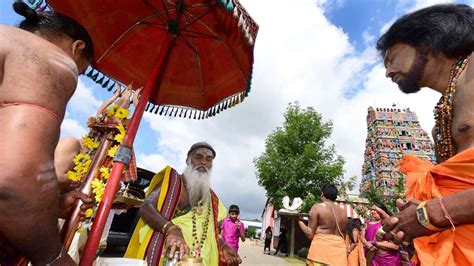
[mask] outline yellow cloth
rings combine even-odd
[[[124,256],[126,258],[132,258],[145,259],[145,253],[148,243],[152,237],[153,231],[142,219],[140,219],[135,229]],[[166,166],[166,167],[155,175],[152,180],[147,190],[146,197],[150,195],[158,184],[162,183],[157,205],[157,210],[160,211],[167,193],[172,168],[170,166]]]
[[[328,234],[316,234],[313,238],[307,257],[307,264],[310,265],[333,265],[331,266],[347,265],[347,261],[346,244],[343,238],[339,236]]]
[[[133,258],[144,259],[147,246],[153,234],[153,230],[141,219],[140,219],[135,229],[124,257],[127,258]],[[201,252],[201,256],[203,259],[203,264],[211,266],[218,265],[219,261],[218,251],[213,222],[213,214],[211,210],[210,214],[209,225],[206,240]],[[171,171],[171,167],[167,166],[154,176],[146,193],[146,198],[154,190],[156,186],[162,183],[157,205],[157,210],[160,211],[167,193]],[[191,212],[173,219],[172,222],[180,227],[186,242],[189,248],[192,249],[192,229]],[[227,216],[227,210],[219,199],[218,220],[219,222]],[[202,233],[202,225],[205,217],[203,216],[196,216],[197,234],[200,240]],[[160,260],[160,265],[162,265],[164,260]],[[203,214],[207,213],[206,210]]]
[[[211,266],[217,266],[219,262],[219,257],[217,243],[220,240],[215,238],[215,231],[213,221],[213,214],[211,210],[206,240],[202,248],[201,252],[201,256],[203,260],[203,264]],[[186,243],[191,251],[193,242],[192,231],[192,212],[188,212],[187,214],[175,218],[171,221],[180,227],[183,235],[185,239]],[[196,215],[196,230],[198,239],[200,240],[202,235],[202,226],[204,223],[208,211],[205,209],[201,215]],[[219,199],[219,204],[218,217],[217,221],[221,221],[226,217],[227,213],[226,209]],[[159,264],[162,265],[163,261]],[[210,201],[210,194],[209,199]]]

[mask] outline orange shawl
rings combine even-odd
[[[406,155],[402,160],[400,164],[400,171],[406,174],[406,194],[407,200],[414,199],[422,201],[449,195],[457,192],[466,190],[474,187],[474,147],[456,155],[441,164],[435,165],[410,155]],[[427,265],[474,265],[474,240],[471,239],[474,234],[474,224],[467,224],[456,227],[456,231],[449,229],[429,236],[416,238],[414,241],[416,252],[414,262],[418,264]]]

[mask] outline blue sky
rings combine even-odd
[[[334,125],[333,134],[328,144],[335,144],[339,154],[346,158],[345,177],[360,176],[366,137],[366,118],[368,106],[385,107],[397,102],[402,107],[409,107],[417,113],[422,126],[429,132],[433,124],[432,109],[440,95],[426,89],[409,96],[400,93],[397,87],[384,77],[384,69],[374,47],[374,43],[384,27],[396,18],[414,9],[440,2],[436,0],[292,0],[240,0],[247,10],[260,26],[256,42],[252,92],[244,102],[210,119],[198,121],[145,114],[135,144],[136,153],[140,165],[156,172],[169,163],[179,171],[183,170],[186,152],[192,143],[205,140],[213,144],[217,152],[213,173],[212,185],[225,204],[238,204],[245,218],[259,218],[266,198],[264,189],[258,186],[252,160],[263,152],[266,136],[282,123],[282,114],[289,102],[298,101],[303,107],[312,106],[327,120],[332,120]],[[75,94],[68,105],[66,118],[62,126],[62,136],[81,136],[86,130],[86,119],[94,114],[100,103],[113,94],[96,85],[86,77],[82,77]],[[12,1],[0,0],[0,23],[13,25],[20,19],[11,8]],[[473,4],[473,0],[457,2]]]

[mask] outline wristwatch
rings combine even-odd
[[[419,223],[429,230],[439,232],[437,231],[442,231],[446,229],[447,228],[440,228],[433,225],[431,223],[429,219],[428,212],[426,207],[427,201],[423,201],[417,206],[416,211],[417,218]]]

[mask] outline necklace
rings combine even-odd
[[[434,131],[435,135],[434,137],[436,154],[439,158],[439,161],[443,161],[452,157],[455,153],[455,148],[451,130],[452,126],[453,110],[453,103],[457,82],[460,75],[465,68],[469,60],[469,56],[461,57],[452,67],[448,84],[444,94],[441,97],[434,110],[435,126]]]
[[[192,245],[192,253],[193,257],[200,257],[202,249],[202,248],[207,237],[207,233],[209,224],[210,216],[210,201],[209,200],[206,209],[207,213],[203,213],[203,206],[201,202],[196,206],[192,207],[192,211],[191,209],[192,215],[192,236],[193,240]],[[206,216],[205,220],[202,225],[202,230],[201,239],[199,240],[197,236],[196,219],[196,214],[201,215],[202,214]],[[188,192],[187,182],[183,179],[184,185],[185,190]]]
[[[192,215],[192,238],[193,236],[192,248],[193,256],[196,257],[200,257],[202,248],[207,237],[207,234],[210,217],[210,202],[208,202],[205,213],[202,214],[206,216],[205,220],[202,225],[202,232],[200,240],[199,240],[197,236],[196,221],[196,214],[198,206],[194,207],[193,206]]]

